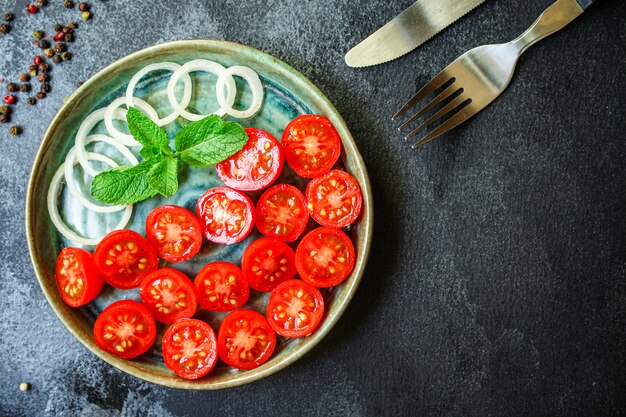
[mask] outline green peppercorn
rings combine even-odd
[[[8,83],[6,87],[7,91],[11,92],[15,92],[18,91],[18,85],[15,83]]]
[[[61,56],[58,54],[57,54],[52,57],[52,61],[56,64],[60,63],[62,60]]]
[[[37,30],[33,32],[33,38],[38,39],[42,39],[45,35],[45,33],[44,32],[40,30]]]
[[[36,104],[37,100],[35,97],[29,97],[26,101],[28,105],[32,105],[31,106]]]
[[[53,48],[54,48],[54,51],[58,53],[62,53],[62,52],[66,51],[66,45],[62,43],[56,43]]]
[[[0,114],[0,123],[7,123],[10,119],[9,115],[5,114]]]
[[[51,85],[46,83],[41,85],[40,90],[41,91],[45,93],[47,93],[51,91]]]
[[[5,34],[10,32],[11,28],[11,26],[5,23],[1,24],[0,25],[0,33],[1,33]]]
[[[38,69],[38,65],[37,65],[34,64],[29,67],[29,72],[30,76],[36,76],[37,74]]]
[[[32,86],[28,83],[21,83],[19,87],[19,90],[22,92],[27,92],[31,91]]]
[[[4,105],[0,106],[0,115],[8,115],[10,112],[10,107],[6,106],[7,105]]]
[[[73,21],[69,23],[68,26],[69,27],[72,29],[78,29],[79,26],[77,22]]]
[[[74,1],[70,0],[65,0],[64,3],[64,7],[70,9],[68,8],[73,8],[75,4],[74,5]]]
[[[21,127],[16,125],[10,127],[9,132],[10,135],[15,136],[19,135],[22,131]]]
[[[4,20],[8,22],[14,20],[14,14],[9,12],[8,12],[4,14]]]
[[[39,100],[41,100],[45,98],[46,97],[46,93],[42,91],[41,91],[37,93],[36,94],[36,98]]]
[[[81,15],[81,18],[85,21],[90,20],[92,17],[92,13],[88,11],[84,11]]]
[[[61,54],[61,59],[64,61],[70,60],[71,58],[71,54],[68,52],[66,51]]]
[[[44,50],[44,54],[47,58],[51,58],[55,53],[54,49],[48,48]]]
[[[50,47],[50,43],[48,40],[44,39],[40,39],[37,41],[37,45],[42,49],[46,49]]]
[[[81,2],[80,4],[79,2],[78,9],[82,12],[89,11],[90,7],[90,5],[89,4],[85,2]]]

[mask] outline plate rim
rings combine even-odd
[[[287,367],[302,357],[323,339],[344,313],[351,301],[363,276],[371,247],[373,231],[373,196],[366,166],[342,115],[319,88],[310,80],[288,64],[270,54],[250,46],[231,41],[211,39],[190,39],[167,42],[147,47],[129,54],[108,65],[92,76],[63,103],[47,127],[34,159],[27,187],[25,217],[27,244],[32,265],[42,291],[57,317],[77,340],[90,351],[105,362],[117,369],[142,380],[176,389],[205,390],[213,390],[234,387],[253,382],[271,375]],[[187,48],[199,44],[220,50],[233,50],[242,49],[256,55],[271,59],[273,65],[277,66],[281,74],[306,86],[316,98],[338,118],[339,126],[336,126],[342,140],[342,147],[348,145],[358,165],[362,167],[362,184],[365,210],[361,214],[361,225],[364,235],[364,247],[346,284],[346,294],[333,317],[328,315],[318,330],[308,337],[307,342],[288,354],[276,363],[269,362],[258,368],[239,373],[231,380],[214,382],[200,380],[187,380],[180,378],[164,378],[134,365],[135,361],[121,359],[99,349],[91,337],[84,338],[84,332],[64,313],[63,308],[51,294],[45,279],[46,271],[39,261],[34,232],[34,217],[37,211],[35,204],[35,188],[43,167],[43,160],[47,149],[51,145],[55,128],[64,117],[75,100],[92,85],[107,77],[109,72],[152,54],[158,56],[160,51],[180,47]]]

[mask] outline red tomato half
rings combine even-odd
[[[259,313],[251,310],[238,310],[231,313],[222,321],[218,333],[218,350],[219,356],[224,362],[233,367],[242,370],[247,370],[255,368],[266,362],[272,354],[276,344],[276,335],[265,317]]]
[[[97,318],[94,327],[94,338],[97,345],[102,349],[123,359],[130,359],[145,353],[154,342],[156,335],[156,325],[153,317],[149,310],[142,303],[132,300],[121,300],[113,303],[103,310]]]
[[[267,190],[262,194],[257,203],[256,213],[257,219],[257,227],[261,233],[268,237],[276,238],[282,241],[289,242],[296,240],[304,230],[309,218],[305,200],[303,195],[296,187],[286,184],[280,184],[272,187]]]
[[[214,262],[207,265],[199,272],[194,281],[199,304],[204,308],[209,310],[222,312],[236,309],[245,304],[249,296],[249,289],[240,269],[236,265],[226,262]]]
[[[354,222],[360,213],[362,204],[362,197],[360,188],[356,180],[351,175],[344,171],[338,170],[333,170],[310,181],[306,189],[307,208],[310,211],[311,217],[321,225],[342,228]]]
[[[282,145],[285,151],[285,157],[290,167],[299,175],[306,178],[313,178],[327,172],[337,161],[341,152],[341,140],[336,130],[330,121],[322,115],[300,115],[291,121],[287,126],[282,135]]]
[[[95,268],[91,253],[79,248],[68,247],[62,249],[57,259],[55,274],[57,283],[61,297],[65,303],[72,307],[78,307],[86,304],[95,299],[102,289],[104,284],[100,272]]]
[[[143,302],[148,308],[157,320],[164,323],[171,323],[182,318],[188,318],[194,315],[197,307],[196,297],[194,288],[191,282],[187,276],[181,272],[170,268],[162,268],[151,273],[142,280],[140,290],[140,295]]]
[[[225,185],[241,191],[253,191],[260,190],[268,186],[276,180],[280,174],[283,166],[283,151],[278,141],[269,133],[260,129],[246,127],[245,131],[249,138],[245,146],[238,152],[229,158],[215,165],[216,170],[218,175]]]
[[[196,210],[197,215],[203,225],[204,234],[207,239],[213,242],[223,244],[229,244],[236,243],[246,238],[253,228],[254,222],[254,207],[250,198],[241,192],[228,187],[216,187],[208,190],[201,196],[197,203]]]
[[[300,337],[310,335],[318,326],[322,318],[324,310],[324,301],[322,295],[318,289],[307,283],[301,280],[291,280],[282,283],[272,291],[267,308],[267,317],[270,324],[277,333],[285,337]]]
[[[182,207],[171,205],[167,205],[157,207],[149,213],[146,219],[146,238],[157,252],[158,256],[163,259],[170,262],[179,262],[187,260],[193,257],[200,250],[202,243],[202,229],[200,223],[192,212]]]
[[[155,251],[145,238],[132,230],[117,230],[107,234],[94,250],[94,264],[102,273],[103,279],[115,288],[128,289],[138,287],[143,278],[158,267],[158,259]]]
[[[253,242],[245,249],[242,260],[242,268],[243,276],[251,287],[258,291],[268,292],[271,291],[282,282],[292,279],[296,273],[294,251],[285,243],[275,239],[267,238],[260,238]]]
[[[341,283],[352,271],[355,261],[355,253],[353,245],[349,237],[339,229],[328,227],[320,227],[306,234],[299,244],[296,251],[296,266],[298,273],[303,280],[317,287],[330,287]]]
[[[213,369],[217,361],[217,350],[215,333],[211,327],[205,322],[195,319],[181,319],[169,327],[166,331],[162,340],[162,351],[165,364],[169,368],[175,373],[185,379],[198,379],[205,375]]]

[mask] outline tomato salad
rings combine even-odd
[[[362,195],[357,181],[348,173],[336,167],[341,151],[340,137],[329,120],[319,115],[300,115],[288,124],[280,142],[267,132],[252,128],[245,129],[249,139],[243,149],[216,166],[218,175],[225,185],[209,189],[198,199],[195,214],[184,208],[172,205],[156,207],[146,218],[145,237],[131,230],[116,230],[105,236],[96,247],[93,256],[83,249],[67,247],[62,250],[57,260],[56,277],[62,300],[72,307],[85,305],[97,297],[105,282],[118,289],[139,288],[141,301],[124,300],[111,303],[98,317],[94,326],[95,343],[103,350],[124,359],[134,358],[146,352],[152,346],[157,334],[157,321],[167,325],[161,344],[164,363],[176,374],[185,379],[196,379],[207,375],[220,359],[228,365],[241,370],[254,369],[269,360],[276,346],[277,335],[288,338],[304,337],[312,334],[323,320],[325,304],[321,289],[339,285],[351,274],[357,255],[351,240],[342,229],[349,226],[359,217],[362,206]],[[173,268],[159,268],[158,258],[174,263],[192,259],[201,249],[203,238],[215,244],[233,244],[245,240],[255,225],[264,237],[255,240],[244,250],[240,266],[227,262],[213,262],[204,266],[193,278]],[[304,191],[287,184],[275,184],[282,171],[284,160],[300,177],[311,179]],[[245,307],[252,290],[270,293],[265,315]],[[206,322],[193,318],[198,309],[229,313],[216,331]],[[245,192],[265,190],[255,204]],[[310,217],[320,225],[305,233]]]

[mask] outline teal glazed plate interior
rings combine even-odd
[[[190,389],[218,389],[240,385],[260,379],[286,367],[306,353],[326,335],[343,313],[354,294],[363,273],[371,242],[373,226],[372,194],[366,170],[355,143],[339,113],[319,89],[299,73],[278,59],[252,48],[231,42],[206,40],[191,40],[161,44],[132,54],[105,68],[81,86],[67,101],[54,118],[43,139],[32,170],[27,197],[26,226],[30,253],[36,274],[45,295],[56,313],[72,334],[94,353],[116,368],[147,381],[175,388]],[[195,59],[213,60],[227,67],[234,65],[248,66],[258,73],[264,86],[264,100],[261,110],[252,118],[243,120],[233,119],[245,127],[251,126],[268,131],[279,139],[287,123],[299,114],[311,113],[324,115],[330,119],[341,136],[343,149],[340,165],[354,176],[361,186],[364,204],[360,217],[347,231],[353,241],[357,255],[354,271],[341,285],[324,291],[325,317],[320,326],[311,336],[297,339],[278,338],[277,348],[269,361],[254,370],[238,371],[219,362],[214,370],[200,380],[185,380],[175,375],[164,365],[160,351],[160,341],[166,326],[160,323],[156,343],[147,353],[134,360],[124,360],[100,350],[93,341],[92,331],[95,318],[108,304],[120,299],[140,299],[138,290],[120,290],[107,286],[93,302],[84,307],[75,309],[64,304],[58,292],[54,274],[55,260],[64,246],[81,246],[64,238],[53,225],[46,206],[46,197],[51,179],[73,145],[78,128],[86,116],[124,95],[128,84],[134,74],[149,64],[166,61],[182,64]],[[135,205],[133,215],[127,227],[145,236],[145,218],[152,209],[162,204],[176,204],[194,211],[197,199],[208,188],[222,185],[213,167],[190,170],[186,166],[180,173],[179,191],[171,198],[155,197]],[[59,212],[70,228],[87,237],[100,236],[118,225],[122,212],[105,214],[88,211],[64,187],[58,201]],[[170,265],[162,260],[160,266],[171,266],[184,272],[192,279],[203,266],[212,261],[228,261],[239,265],[244,248],[260,235],[256,229],[246,240],[234,245],[219,245],[205,242],[200,253],[189,261]],[[151,104],[161,117],[172,111],[165,91],[171,71],[155,71],[142,78],[135,90],[135,95]],[[194,71],[191,75],[193,83],[193,96],[188,109],[204,115],[217,109],[214,74]],[[199,307],[195,317],[207,321],[216,332],[225,314],[206,311]],[[251,93],[245,82],[237,77],[238,94],[235,103],[238,108],[246,107],[251,99]],[[247,307],[264,313],[269,294],[252,291]],[[298,177],[286,164],[278,182],[292,183],[303,191],[307,180]],[[107,155],[121,165],[129,163],[107,144],[95,143],[87,147]],[[88,191],[91,179],[77,165],[74,169],[76,186]],[[170,139],[187,122],[180,118],[165,127]],[[90,133],[105,133],[104,122],[99,122]],[[118,130],[128,132],[123,122],[116,121]],[[93,161],[96,169],[103,170],[108,168]],[[256,203],[258,192],[249,194]],[[182,94],[182,85],[178,85],[177,96]],[[311,219],[309,228],[316,227]],[[95,247],[84,247],[92,252]]]

